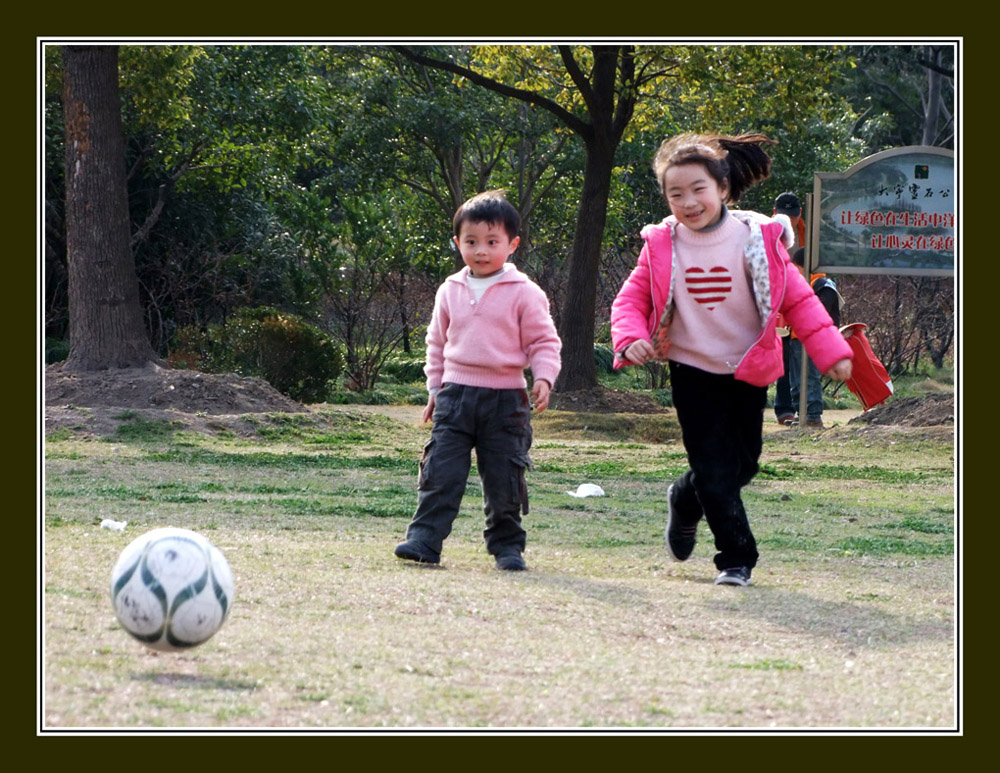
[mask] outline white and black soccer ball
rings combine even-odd
[[[111,573],[111,599],[117,619],[126,631],[149,648],[162,651],[180,651],[202,644],[217,632],[227,618],[234,600],[235,589],[232,571],[223,553],[200,533],[180,528],[161,528],[150,531],[131,542],[121,553]]]

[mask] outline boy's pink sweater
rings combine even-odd
[[[429,391],[450,383],[499,389],[523,389],[528,385],[523,371],[530,366],[534,380],[543,379],[553,386],[561,369],[561,342],[550,314],[548,298],[542,289],[512,264],[506,264],[504,274],[497,283],[489,287],[477,303],[466,281],[469,271],[467,267],[447,278],[438,289],[432,319],[427,329],[425,374]]]

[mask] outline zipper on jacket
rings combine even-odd
[[[758,336],[740,358],[735,366],[728,362],[726,364],[735,372],[737,370],[751,350],[761,342],[765,334],[772,319],[775,319],[779,314],[787,287],[787,276],[782,284],[781,292],[777,305],[772,307],[772,310],[765,322],[763,328]]]

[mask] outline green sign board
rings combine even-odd
[[[928,146],[909,146],[887,150],[869,157],[842,173],[815,173],[811,217],[811,265],[814,271],[841,273],[905,274],[951,276],[955,267],[955,220],[956,184],[953,150]]]

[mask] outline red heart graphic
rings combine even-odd
[[[727,268],[720,266],[712,267],[707,273],[704,269],[697,267],[690,268],[685,271],[685,283],[688,291],[697,302],[712,310],[722,303],[732,290],[732,277]]]

